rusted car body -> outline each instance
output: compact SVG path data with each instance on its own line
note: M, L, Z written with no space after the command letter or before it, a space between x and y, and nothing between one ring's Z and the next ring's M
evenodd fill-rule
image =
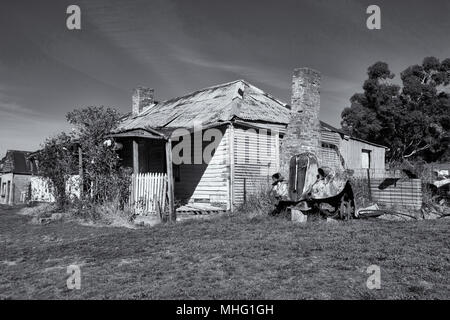
M345 219L350 219L354 217L355 213L355 204L353 192L348 176L346 172L337 172L330 168L326 167L320 167L316 156L313 153L307 152L292 157L290 161L289 178L289 200L295 208L307 213L314 212L326 217Z

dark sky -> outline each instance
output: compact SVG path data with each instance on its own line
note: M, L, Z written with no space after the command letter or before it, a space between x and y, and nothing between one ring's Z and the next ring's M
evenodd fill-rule
M168 99L201 88L238 79L245 79L286 102L290 102L290 87L292 71L295 67L309 66L322 72L321 119L339 126L341 110L347 106L353 93L360 91L369 65L379 60L387 62L397 75L409 65L421 62L424 57L432 55L441 59L450 57L450 0L404 0L377 1L337 0L331 1L311 0L297 1L207 0L69 0L41 1L1 0L0 7L0 156L8 149L36 150L46 137L62 130L70 130L65 120L65 114L72 109L90 105L113 106L124 112L130 109L132 87L143 85L155 88L157 100ZM82 12L82 31L69 31L66 27L66 7L72 4L80 5ZM371 3L381 6L382 30L366 29L366 9Z

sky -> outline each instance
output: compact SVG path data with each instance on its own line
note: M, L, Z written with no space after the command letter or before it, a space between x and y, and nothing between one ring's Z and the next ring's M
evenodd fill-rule
M391 0L387 1L343 0L276 0L272 1L254 0L69 0L0 0L0 157L9 149L34 151L42 144L45 138L70 129L64 117L72 109L95 105L112 106L123 112L131 110L132 89L140 85L154 88L157 101L169 99L206 87L239 79L244 79L289 104L293 69L297 67L310 67L322 72L320 119L336 126L340 126L340 115L354 93L362 91L361 87L367 76L367 67L377 61L387 62L399 81L399 73L409 66L420 62L428 55L443 59L450 57L450 0ZM66 8L74 4L81 8L81 30L68 30L66 26ZM381 7L381 30L368 30L366 9L371 3Z

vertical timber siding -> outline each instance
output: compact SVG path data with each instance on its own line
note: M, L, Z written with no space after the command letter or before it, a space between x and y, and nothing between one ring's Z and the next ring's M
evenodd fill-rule
M376 146L360 141L352 139L342 139L341 144L341 153L345 161L347 168L355 170L355 175L364 174L364 170L362 168L361 158L361 154L363 149L371 151L371 169L375 172L383 173L385 169L385 148Z

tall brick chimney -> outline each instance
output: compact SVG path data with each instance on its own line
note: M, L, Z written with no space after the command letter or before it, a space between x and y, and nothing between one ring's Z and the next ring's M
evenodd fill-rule
M320 159L319 151L320 131L319 115L320 107L320 88L321 76L319 72L309 68L298 68L294 70L292 85L291 110L291 119L281 145L281 166L280 171L286 178L289 170L289 161L292 156L304 152L309 151L315 154Z
M149 88L145 87L138 87L133 90L132 101L132 114L134 115L138 115L144 108L149 106L150 105L154 102L154 89Z

